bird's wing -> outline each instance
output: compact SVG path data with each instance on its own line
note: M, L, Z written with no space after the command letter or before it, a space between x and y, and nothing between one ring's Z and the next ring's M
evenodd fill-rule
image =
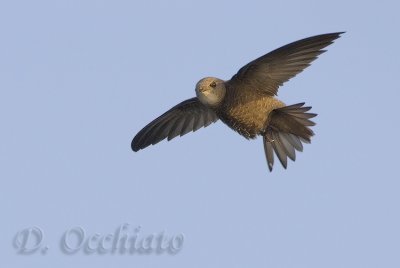
M151 122L140 131L137 134L132 141L131 146L133 151L137 151L150 145L155 144L166 138L170 140L179 135L182 136L191 131L195 131L202 127L205 127L212 123L217 121L218 117L214 111L205 106L196 98L191 98L180 103L169 110Z
M338 33L323 34L303 39L289 44L279 48L265 55L260 57L244 66L227 82L234 87L246 89L254 89L269 95L277 95L278 87L302 71L311 64L311 62L324 52L323 48L333 43L334 40L340 37L343 32L336 32Z

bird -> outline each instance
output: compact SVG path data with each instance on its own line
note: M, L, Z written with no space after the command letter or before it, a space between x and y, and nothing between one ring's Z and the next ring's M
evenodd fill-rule
M196 97L188 99L176 105L149 123L135 135L131 143L131 148L135 152L157 143L165 139L169 140L207 126L220 120L233 130L248 140L261 136L263 141L263 146L269 171L273 170L275 154L285 170L288 164L288 158L295 162L296 158L296 151L303 152L303 143L310 143L314 132L309 128L316 124L310 119L316 117L317 113L310 113L312 106L305 106L304 102L291 105L287 105L277 98L278 89L286 82L304 70L321 54L325 52L324 48L328 46L345 32L337 32L317 35L296 41L276 49L246 64L228 80L224 80L214 77L206 77L197 82L195 89Z

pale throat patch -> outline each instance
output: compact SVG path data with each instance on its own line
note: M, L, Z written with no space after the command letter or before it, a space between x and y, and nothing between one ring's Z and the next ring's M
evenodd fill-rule
M213 106L217 104L221 101L220 96L214 92L207 91L201 92L200 92L197 90L196 89L196 94L201 103L202 103L207 106Z

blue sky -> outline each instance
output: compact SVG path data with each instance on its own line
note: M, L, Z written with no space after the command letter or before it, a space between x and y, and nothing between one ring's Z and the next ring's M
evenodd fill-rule
M399 89L397 78L400 67L398 25L399 4L394 1L249 1L243 2L213 1L1 1L0 6L0 105L1 131L0 208L2 212L0 254L3 265L14 267L232 267L400 267L399 181L397 168L399 145L398 105ZM206 75L228 79L244 64L282 45L308 36L337 31L348 31L310 67L279 90L279 98L288 104L304 101L318 114L315 138L286 170L277 165L272 173L268 172L261 140L247 141L219 122L207 128L135 153L130 150L131 139L145 124L177 103L193 96L196 82ZM124 223L140 227L143 235L164 231L171 235L184 234L183 248L176 254L125 255L121 254L87 254L82 251L67 256L58 247L65 231L79 225L88 235L112 233ZM34 225L41 228L49 251L25 256L18 254L12 243L17 232Z

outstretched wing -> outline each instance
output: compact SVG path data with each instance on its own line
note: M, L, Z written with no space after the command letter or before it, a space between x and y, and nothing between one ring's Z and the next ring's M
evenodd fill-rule
M132 141L131 146L132 150L136 152L150 145L155 144L166 138L170 140L179 135L182 136L191 131L195 131L202 127L205 127L218 120L218 118L214 111L205 106L196 98L191 98L180 103L169 110L151 122L140 131L137 134Z
M303 39L289 44L279 48L249 63L241 68L227 83L230 83L233 87L242 88L244 90L251 89L255 89L272 96L277 94L278 87L302 71L307 67L321 54L325 52L324 48L333 43L334 40L340 37L343 32L336 33L324 34Z

